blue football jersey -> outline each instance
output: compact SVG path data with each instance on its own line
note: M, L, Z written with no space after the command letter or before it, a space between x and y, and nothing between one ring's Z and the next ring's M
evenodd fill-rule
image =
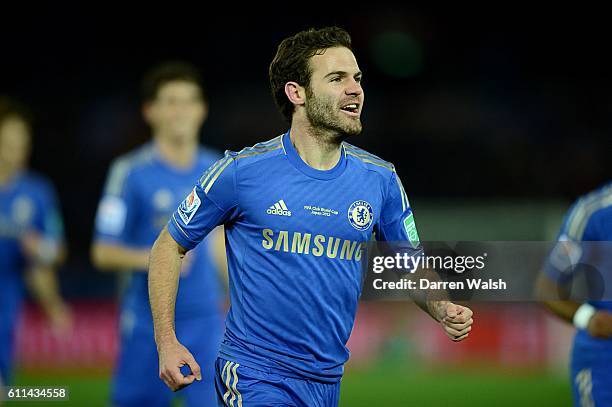
M565 247L569 255L563 257L575 264L579 263L580 258L591 259L595 256L589 253L590 245L581 245L580 242L612 241L612 182L578 199L572 206L566 215L557 238L559 242L565 242ZM573 276L572 272L581 269L569 267L559 267L555 261L554 250L546 265L545 270L548 276L554 280L563 283L568 282ZM612 286L612 254L603 256L597 255L598 262L597 267L604 280L604 288ZM612 302L606 301L589 301L594 306L612 311Z
M56 246L61 244L63 240L63 228L58 203L55 192L50 182L41 176L30 173L21 173L7 185L0 187L0 282L0 325L7 324L11 326L15 319L24 294L23 270L27 265L22 250L20 240L24 232L34 232L46 239L48 243Z
M581 258L595 258L588 252L591 246L579 244L583 242L596 241L612 241L612 182L578 199L572 206L566 215L557 240L563 242L563 246L569 251L569 255L563 257L575 264L579 263ZM594 355L603 352L610 355L612 339L603 340L590 336L586 330L579 329L576 334L574 348L574 358L586 357L587 353ZM580 268L572 268L558 267L554 250L545 267L546 274L555 281L565 283L574 278L573 273ZM612 254L597 255L598 261L597 268L601 274L604 288L612 287ZM612 301L588 301L594 307L612 312ZM581 349L577 354L576 349Z
M238 364L295 377L331 382L339 381L349 354L346 345L352 329L362 285L361 244L371 239L374 232L378 240L411 241L414 254L421 250L408 200L392 164L347 143L343 143L339 162L331 170L317 170L306 164L296 152L288 133L238 152L228 152L204 173L190 194L174 213L168 225L169 233L183 248L192 249L217 225L225 225L230 281L231 307L226 320L226 331L219 355Z
M573 267L585 259L588 264L597 261L595 265L602 278L602 288L607 289L612 286L612 253L608 252L609 243L603 246L592 243L581 244L584 242L612 242L612 182L600 188L581 197L574 203L566 215L557 239L559 243L552 252L545 266L545 272L553 280L563 284L570 282L581 269L580 267ZM585 329L577 329L571 353L571 380L575 405L612 405L612 393L610 389L610 383L612 360L612 339L602 339L593 337ZM612 312L612 301L588 301L593 307Z
M114 243L137 249L150 249L176 207L191 189L203 171L221 156L211 150L200 149L195 163L189 169L180 169L172 166L161 158L153 143L149 143L115 160L110 169L103 196L98 207L95 230L95 240L101 242ZM212 257L211 246L204 244L184 259L181 275L181 283L176 304L176 318L193 315L203 316L220 313L222 287ZM147 281L147 274L145 270L135 270L127 275L122 288L122 308L130 310L138 316L151 320Z

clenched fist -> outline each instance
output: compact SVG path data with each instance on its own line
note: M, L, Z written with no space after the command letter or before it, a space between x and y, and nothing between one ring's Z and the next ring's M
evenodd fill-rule
M435 305L434 316L441 324L445 332L450 339L457 342L461 341L467 337L472 329L473 319L473 313L469 308L446 301L440 301Z
M189 350L185 347L177 340L174 340L158 346L159 360L159 376L172 391L177 391L191 384L195 380L202 380L200 367ZM179 370L183 365L188 365L192 373L186 376Z

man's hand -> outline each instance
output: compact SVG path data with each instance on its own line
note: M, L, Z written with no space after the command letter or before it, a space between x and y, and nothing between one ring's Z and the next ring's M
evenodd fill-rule
M175 392L191 384L195 380L201 381L201 369L191 353L180 343L176 339L163 345L159 346L159 376L170 389ZM192 373L186 376L181 373L180 368L185 365L188 365Z
M612 337L612 313L603 310L599 310L591 317L587 326L587 330L590 335L597 338L606 339Z
M469 308L446 301L436 301L433 307L432 316L440 322L445 332L450 339L457 342L461 341L467 337L472 328L473 321L472 317L473 313Z

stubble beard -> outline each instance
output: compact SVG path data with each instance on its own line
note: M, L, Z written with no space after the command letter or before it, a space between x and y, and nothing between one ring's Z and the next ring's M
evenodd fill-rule
M313 135L322 143L327 144L338 145L347 138L351 136L358 136L362 131L362 126L359 118L352 119L348 118L344 118L335 103L328 98L316 96L308 87L306 93L308 100L306 104L306 116L310 125Z

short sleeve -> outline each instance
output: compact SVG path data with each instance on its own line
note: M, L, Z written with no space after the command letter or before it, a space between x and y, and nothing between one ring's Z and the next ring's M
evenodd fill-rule
M565 217L561 228L557 236L555 245L551 251L547 259L544 267L544 271L547 276L558 283L564 283L572 279L575 271L580 270L575 266L580 263L583 258L589 258L589 247L583 244L584 241L597 241L601 239L597 231L596 218L593 212L587 210L584 199L580 199L570 208Z
M231 223L237 216L238 201L236 187L236 162L230 154L226 153L225 157L214 164L203 174L191 192L172 215L168 224L168 230L175 241L188 250L196 246L212 230L218 225Z
M406 242L410 244L401 245L412 256L422 252L422 248L419 237L413 213L402 183L394 170L387 186L387 192L384 199L380 219L375 229L378 240L393 242Z
M137 212L138 205L137 196L134 183L130 171L131 167L126 159L121 159L111 165L105 186L103 194L98 206L95 223L95 240L113 243L125 244L129 243L129 238L135 223L135 216L132 214Z

